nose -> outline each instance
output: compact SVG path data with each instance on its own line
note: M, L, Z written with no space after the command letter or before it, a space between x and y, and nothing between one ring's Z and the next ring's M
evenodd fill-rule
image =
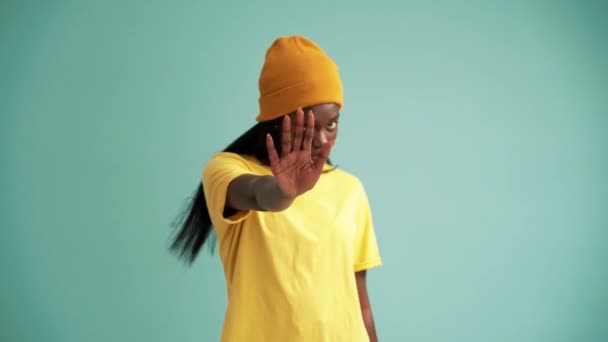
M322 145L328 142L328 140L327 133L323 131L315 130L315 133L313 139L313 145L315 148L319 148Z

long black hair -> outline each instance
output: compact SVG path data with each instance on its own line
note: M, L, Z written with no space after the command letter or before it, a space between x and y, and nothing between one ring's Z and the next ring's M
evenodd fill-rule
M203 184L199 181L192 197L185 210L178 218L174 224L177 232L170 246L170 250L176 253L189 264L193 263L199 253L202 246L211 239L210 247L213 254L215 243L215 237L213 233L212 224L203 189ZM230 152L242 155L252 156L265 165L269 165L269 161L267 152L265 136L270 133L276 146L281 146L281 138L280 129L283 117L274 120L257 123L226 147L222 152ZM331 161L328 158L327 163L331 165Z

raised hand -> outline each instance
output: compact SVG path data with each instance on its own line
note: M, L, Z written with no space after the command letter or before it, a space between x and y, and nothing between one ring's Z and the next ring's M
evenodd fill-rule
M274 142L269 133L266 138L266 144L272 172L280 189L286 197L293 198L313 188L320 177L332 146L332 143L326 143L320 148L320 152L316 160L313 160L311 151L314 133L314 115L312 111L309 111L306 116L306 126L304 120L304 113L301 108L296 112L295 119L295 134L292 135L292 127L290 116L285 116L282 123L281 140L281 155L279 156L275 147Z

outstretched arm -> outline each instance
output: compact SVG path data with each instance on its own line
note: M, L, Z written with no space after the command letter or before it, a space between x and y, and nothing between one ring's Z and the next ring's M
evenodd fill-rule
M292 126L290 117L286 115L282 122L280 154L275 147L274 142L270 134L266 135L266 145L269 157L272 176L262 176L246 174L238 177L231 182L228 187L226 202L227 207L237 210L248 210L279 211L287 209L296 197L313 188L320 177L332 146L330 142L322 145L319 156L313 161L311 153L315 121L313 112L309 110L306 122L305 122L303 109L299 108L295 116L295 131L292 135Z
M366 281L366 271L364 270L355 273L356 280L361 310L364 322L369 336L370 342L377 342L378 340L370 302L367 290Z

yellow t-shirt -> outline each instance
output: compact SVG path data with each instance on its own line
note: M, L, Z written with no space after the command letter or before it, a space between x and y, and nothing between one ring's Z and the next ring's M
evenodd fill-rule
M245 173L272 175L270 169L253 158L222 152L213 156L203 170L202 177L204 191L211 218L218 240L219 253L223 264L227 288L228 302L222 334L222 342L369 342L361 313L354 272L382 265L375 235L370 208L364 188L358 178L338 168L323 174L314 188L298 197L289 208L281 212L266 212L252 211L240 212L228 218L223 217L227 188L232 180ZM326 170L332 167L326 164Z

